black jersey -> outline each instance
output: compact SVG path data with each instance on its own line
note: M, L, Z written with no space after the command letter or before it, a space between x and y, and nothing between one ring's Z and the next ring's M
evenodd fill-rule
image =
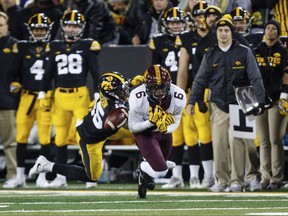
M18 78L20 78L20 82L23 89L27 90L36 91L40 91L40 84L43 78L45 71L45 64L47 63L48 55L45 51L45 43L39 42L41 43L34 43L26 41L20 41L14 45L12 50L15 55L15 60L12 66L12 71L11 73L13 77L12 80L14 81ZM52 88L51 84L47 86L48 90Z
M100 49L100 44L96 41L91 40L93 39L80 39L76 42L70 43L56 40L47 45L46 50L49 54L49 61L47 65L45 75L41 87L41 91L47 91L47 85L52 82L52 79L54 79L55 88L59 87L68 88L74 88L88 85L87 84L87 76L89 71L91 72L94 84L98 82L99 76L99 70L97 57L99 53Z
M262 76L264 85L265 85L266 89L273 101L278 101L281 92L280 91L281 89L283 76L285 72L285 68L287 64L287 52L281 42L277 41L273 46L269 47L267 46L265 42L260 43L256 49L254 50L256 57L257 62Z
M107 114L114 109L121 107L126 108L128 111L128 103L115 103L114 101L105 99L104 97L99 97L101 98L97 99L94 107L93 110L88 113L84 118L82 123L78 126L77 125L77 130L80 136L82 141L87 144L97 143L106 139L110 136L116 133L119 129L114 130L108 129L104 129L104 124Z
M173 83L176 84L177 75L178 69L179 56L180 52L180 47L175 43L176 37L169 36L168 34L156 34L151 40L149 44L149 47L152 52L152 64L159 64L167 68L170 73L171 77Z

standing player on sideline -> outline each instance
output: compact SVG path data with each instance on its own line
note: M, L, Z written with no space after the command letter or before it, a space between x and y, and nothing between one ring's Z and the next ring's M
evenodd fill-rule
M99 82L100 96L96 93L95 103L94 107L85 118L77 123L77 138L80 148L82 160L84 164L84 168L81 166L63 164L50 162L43 156L38 157L34 165L29 172L29 176L32 177L40 173L53 172L69 178L69 179L78 180L86 182L97 181L100 177L102 173L102 149L104 144L107 139L112 140L117 140L124 137L133 137L130 131L124 128L108 129L104 129L105 124L104 123L109 112L113 111L114 109L123 107L126 110L128 110L129 81L120 74L116 72L107 72L102 75Z
M52 122L55 128L56 137L55 138L55 143L57 147L56 157L58 163L66 164L68 155L67 148L67 139L73 115L78 120L83 118L87 114L90 101L89 91L87 85L87 77L88 71L90 71L95 85L98 83L99 75L98 62L97 57L100 50L100 45L98 42L91 39L81 39L85 25L85 19L83 15L76 10L72 10L64 15L60 21L63 33L64 41L54 41L45 49L50 52L49 59L49 64L47 65L45 74L42 81L41 90L38 97L41 106L46 107L46 102L47 96L46 92L53 79L55 85L54 101L52 109ZM67 182L66 177L58 174L56 178L50 183L49 187L67 187Z
M30 41L21 41L14 45L13 50L16 58L11 71L12 76L11 78L13 82L10 85L12 92L18 92L22 86L21 98L16 117L16 124L17 134L16 138L17 144L17 149L16 153L17 159L17 173L15 181L9 186L16 187L25 186L26 182L25 177L25 162L27 151L27 144L30 132L36 119L38 127L39 144L41 145L41 154L47 157L50 153L51 131L51 114L50 110L51 106L52 89L52 85L47 85L47 106L44 110L40 108L37 99L38 93L40 90L40 84L43 78L45 71L44 67L47 62L47 54L45 51L45 47L50 38L50 34L53 23L50 20L44 13L39 13L30 17L27 26L30 36ZM47 181L44 173L39 175L36 181L36 187L47 187ZM20 77L20 83L16 82Z
M178 69L178 65L180 50L180 45L179 47L180 40L179 36L182 32L186 30L188 22L188 18L186 13L177 7L174 7L166 10L161 21L161 27L162 33L156 35L152 38L150 42L149 47L152 52L152 64L159 64L166 67L171 74L172 83L176 84L177 73ZM172 170L173 174L169 183L162 186L162 188L167 189L167 188L184 187L184 183L182 177L182 165L180 166L178 165L183 163L182 162L183 149L184 145L184 139L186 143L190 143L189 137L191 138L192 136L187 136L186 132L191 133L189 131L191 127L191 119L186 119L183 114L179 126L172 134L173 140L173 146L172 151L170 157L171 160L176 163L176 167ZM179 173L180 178L177 178L178 175L175 175L175 172ZM182 125L186 123L188 124L184 127ZM180 149L181 154L179 157L179 149ZM191 87L191 82L187 81L189 82Z
M190 139L186 144L188 147L188 152L190 175L190 188L208 188L214 184L213 169L213 152L210 121L210 111L207 107L206 102L200 101L196 103L195 115L185 115L185 118L191 120L182 127L188 129L188 125L190 128L187 135ZM210 32L210 27L206 24L204 14L209 5L206 1L201 1L193 6L192 14L195 25L195 31L185 32L180 35L182 46L180 50L179 71L178 69L177 85L183 89L189 89L187 92L189 97L190 93L191 82L187 82L187 80L193 80L197 72L196 68L197 60L195 55L199 42ZM183 147L179 146L175 148L175 156L176 167L173 171L173 177L170 182L166 187L171 188L177 186L178 182L182 181L182 164L181 166L183 151ZM201 160L204 172L204 177L201 183L199 181L199 172ZM217 8L212 12L216 14L209 15L209 20L216 17ZM190 64L192 64L192 71L188 69ZM186 114L186 109L182 112ZM213 23L211 21L206 23Z
M154 178L160 178L165 176L171 166L167 163L172 147L172 132L176 130L179 125L183 109L186 103L186 98L184 90L171 83L171 78L167 69L159 65L152 65L144 72L144 83L133 90L130 94L129 103L130 109L128 121L129 129L131 130L135 137L137 145L144 159L139 165L137 172L139 182L138 183L138 194L141 199L146 197L147 188L153 190L155 186Z

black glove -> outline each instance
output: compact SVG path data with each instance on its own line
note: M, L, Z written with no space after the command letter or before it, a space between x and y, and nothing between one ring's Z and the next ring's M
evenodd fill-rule
M206 113L208 110L208 108L205 102L203 101L198 101L197 104L198 102L199 111L202 113Z
M257 116L263 114L265 109L265 104L260 103L259 102L256 106L252 107L248 110L247 109L246 115L251 115L251 114L255 116Z

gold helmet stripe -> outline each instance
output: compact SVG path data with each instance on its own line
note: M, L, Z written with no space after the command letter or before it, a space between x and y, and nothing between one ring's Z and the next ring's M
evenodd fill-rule
M204 6L203 2L201 2L203 1L199 2L199 10L203 10Z
M161 84L161 74L160 67L156 65L154 66L155 72L155 73L157 84Z
M71 16L71 21L75 21L75 15L76 15L75 11L72 11Z
M37 23L40 24L42 23L41 14L37 14Z
M173 8L173 17L177 17L177 12L176 8Z
M121 84L125 83L125 81L122 77L117 74L110 72L106 72L108 73L104 73L101 77L106 76L112 76L118 79L123 83Z
M240 8L238 6L236 9L236 16L240 16Z

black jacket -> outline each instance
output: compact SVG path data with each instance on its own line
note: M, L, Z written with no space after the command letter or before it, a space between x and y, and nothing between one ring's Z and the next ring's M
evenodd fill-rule
M258 102L264 104L265 102L265 92L260 72L253 54L250 48L239 44L239 42L234 40L230 48L227 52L224 52L216 45L204 54L204 57L196 76L192 88L192 92L190 95L188 103L193 105L197 101L202 99L200 98L203 94L204 89L208 86L211 92L210 102L215 103L219 108L225 112L229 113L229 104L235 104L237 103L233 86L246 86L251 84L254 89L255 90Z
M0 38L0 59L1 63L0 78L0 110L16 110L18 106L19 100L19 95L17 94L10 93L10 82L9 77L10 67L13 63L12 45L18 41L14 38L10 36L8 36Z
M256 59L258 63L263 80L267 92L274 102L278 101L280 96L282 83L282 79L285 72L285 68L287 64L287 52L286 50L280 41L277 41L273 46L269 47L267 46L265 42L260 43L254 51L256 56Z

